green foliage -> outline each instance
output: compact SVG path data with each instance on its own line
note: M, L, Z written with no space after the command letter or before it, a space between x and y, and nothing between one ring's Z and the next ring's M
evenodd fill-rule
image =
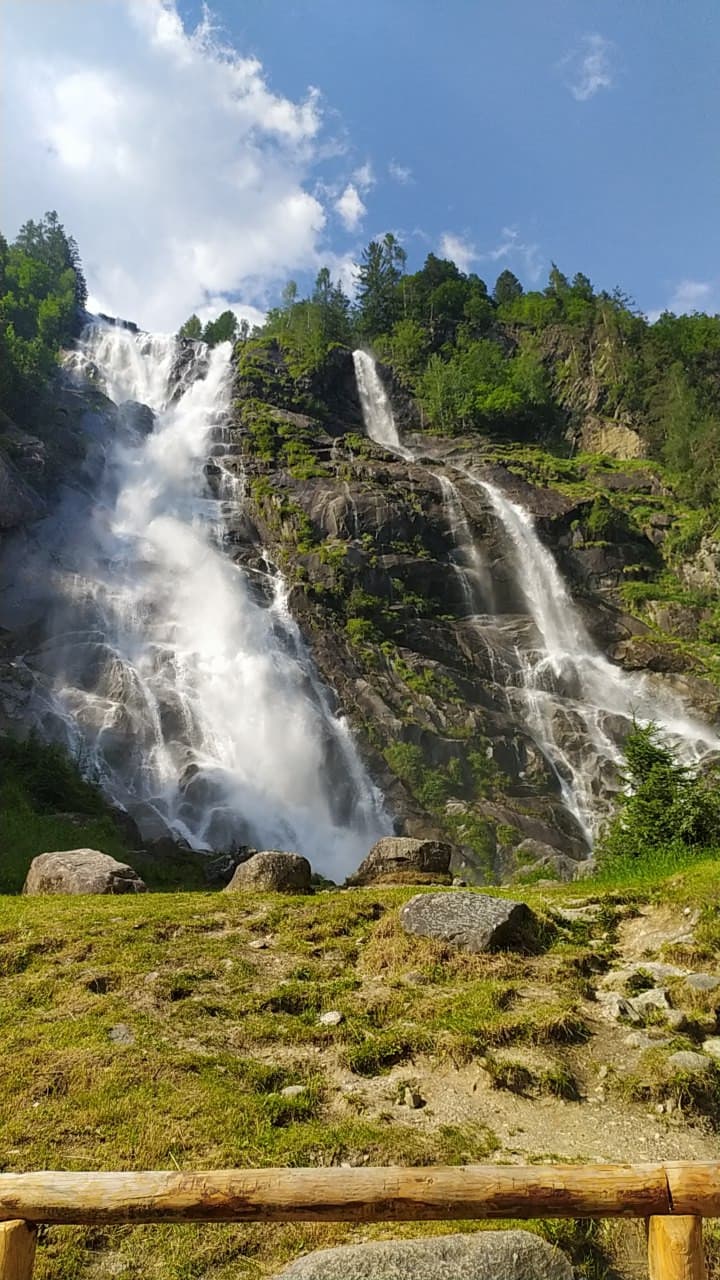
M226 310L213 321L207 323L202 333L202 339L211 347L223 342L235 342L238 336L239 329L237 317L231 310Z
M371 337L388 331L398 316L399 301L396 287L400 281L406 257L405 253L392 233L387 233L381 241L372 241L363 252L358 271L357 295L358 301L357 329L361 336Z
M59 348L75 337L87 296L87 290L76 243L66 233L55 211L46 214L40 222L27 221L10 247L0 235L0 407L12 416L27 421L32 419L43 387L55 369Z
M185 338L199 341L202 337L202 325L198 316L194 312L184 323L180 328L177 336L181 339Z
M626 740L624 782L626 790L620 799L617 811L601 837L596 852L600 866L612 870L613 864L656 859L659 853L673 853L677 856L707 854L720 845L720 800L715 779L698 775L677 763L671 750L660 741L657 727L653 725L640 726L636 724Z

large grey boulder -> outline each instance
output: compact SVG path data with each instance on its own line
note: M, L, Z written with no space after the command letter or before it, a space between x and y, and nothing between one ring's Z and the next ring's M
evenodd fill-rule
M453 850L451 845L434 839L418 839L406 837L384 837L376 843L358 869L348 880L349 885L363 885L380 882L388 883L412 881L413 877L449 877L450 862Z
M484 894L460 891L454 892L419 894L410 899L400 910L401 925L407 933L441 940L466 951L476 953L508 948L523 950L536 948L538 940L538 919L525 904Z
M276 1280L415 1280L573 1280L573 1268L565 1255L533 1233L519 1229L511 1229L404 1240L390 1240L317 1251L295 1260L277 1276Z
M255 854L237 867L230 882L226 887L225 892L247 891L308 892L311 888L311 866L307 859L297 853L276 851L262 851Z
M131 867L99 851L90 848L65 851L48 852L33 859L28 872L23 891L26 895L71 894L97 894L101 895L146 892L146 885Z

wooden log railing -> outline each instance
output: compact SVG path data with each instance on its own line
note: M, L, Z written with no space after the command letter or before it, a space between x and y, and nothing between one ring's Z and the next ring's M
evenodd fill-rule
M185 1222L472 1220L503 1218L644 1218L648 1223L649 1280L705 1280L701 1218L720 1217L720 1162L629 1165L483 1166L409 1168L292 1168L189 1172L93 1173L49 1172L0 1174L0 1280L31 1280L37 1225Z

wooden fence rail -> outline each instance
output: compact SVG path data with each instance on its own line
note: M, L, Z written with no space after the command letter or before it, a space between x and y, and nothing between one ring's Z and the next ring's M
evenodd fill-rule
M202 1172L72 1173L68 1172L0 1173L0 1280L31 1280L37 1225L182 1222L472 1220L500 1218L538 1218L628 1217L648 1219L650 1280L705 1280L701 1225L703 1217L720 1217L720 1163L677 1163L664 1164L524 1167L486 1166L410 1168L287 1168Z

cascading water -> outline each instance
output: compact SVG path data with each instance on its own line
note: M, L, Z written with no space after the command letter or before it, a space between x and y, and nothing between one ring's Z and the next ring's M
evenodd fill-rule
M282 579L274 574L269 608L251 595L246 576L222 551L222 501L238 495L229 473L222 477L216 500L202 483L202 470L214 439L222 438L230 398L230 346L178 345L175 340L95 324L87 330L73 363L76 375L91 375L121 407L126 424L108 446L98 489L85 502L74 490L47 531L53 549L53 627L35 658L53 692L43 711L46 727L60 716L75 747L82 746L107 792L127 808L150 837L169 828L197 848L226 848L236 843L300 851L328 875L337 876L356 866L374 840L391 829L379 795L366 776L344 721L334 715L288 611ZM125 401L147 403L157 417L148 435L136 429Z
M469 615L485 612L493 602L492 581L486 565L478 549L464 510L461 497L456 485L444 473L434 473L440 485L446 522L455 547L450 557L454 565L463 594L466 610Z
M553 558L536 533L531 516L492 485L476 478L468 469L460 468L464 480L480 489L503 530L516 591L532 622L532 634L518 641L517 619L497 613L491 576L471 531L458 487L445 473L433 473L440 484L446 522L455 546L450 556L460 583L467 615L473 619L476 637L508 699L508 706L525 725L557 778L565 807L572 813L590 845L610 809L620 783L621 746L634 719L656 722L686 763L693 764L720 747L720 741L710 728L688 716L680 699L643 676L626 673L604 658L589 638ZM354 358L358 391L368 435L406 460L415 456L400 443L389 400L370 354L356 350Z
M620 744L634 719L656 722L687 764L695 763L720 743L709 727L688 717L680 700L669 692L650 687L648 678L625 672L608 661L591 642L551 554L538 537L531 515L488 482L473 480L482 488L509 540L515 578L535 625L537 644L517 652L522 691L530 727L539 745L556 769L567 804L591 840L607 810L609 799L617 787L617 765L621 758Z
M375 361L368 352L358 349L352 352L359 398L365 426L368 436L376 442L406 458L411 456L402 446L395 422L389 398L378 374Z

